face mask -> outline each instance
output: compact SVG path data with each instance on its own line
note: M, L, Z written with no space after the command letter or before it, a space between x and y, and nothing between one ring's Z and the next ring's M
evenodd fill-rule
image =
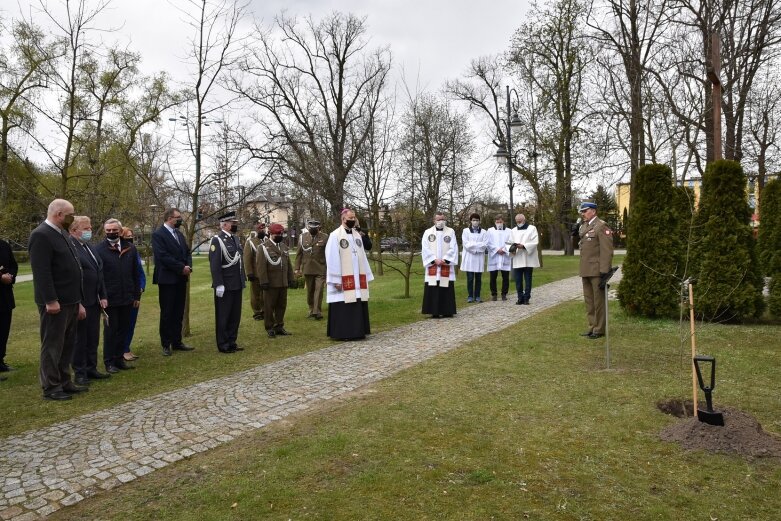
M273 242L277 243L281 243L283 240L283 236L279 235L273 235L272 238Z
M83 242L87 242L91 240L92 236L92 232L91 230L87 230L82 232L81 237L81 241Z
M318 233L319 233L319 228L308 228L310 234L315 235Z
M518 227L523 226L524 222L517 221L516 223Z
M64 229L68 230L72 224L74 220L74 214L69 214L71 215L67 215L63 216L63 220L62 224Z
M119 234L118 232L115 232L111 233L106 233L106 237L110 242L115 243L119 240Z
M352 229L355 226L356 220L352 219L349 219L345 221L345 224L348 229Z
M479 220L472 220L471 223L473 227L477 228L479 226L480 222Z
M175 228L179 228L183 224L183 220L180 218L179 218L175 221L174 226Z
M495 228L498 230L503 230L503 223L495 223Z
M258 231L260 232L257 232L257 237L260 239L262 239L266 237L267 236L266 232L262 231Z
M235 225L231 225L230 229L231 233L236 233L238 230L238 225L234 224Z
M436 220L435 223L437 229L443 229L445 226L446 221L444 220Z

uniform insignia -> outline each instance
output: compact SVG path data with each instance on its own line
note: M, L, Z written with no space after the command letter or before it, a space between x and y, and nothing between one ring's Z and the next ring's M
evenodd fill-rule
M450 243L451 241L451 236L447 235L449 236L445 236L443 239L445 243Z
M363 245L362 246L362 241L359 239L355 239L356 244L358 247L362 247Z
M341 239L339 244L341 248L345 249L349 247L349 242L345 239Z
M216 252L216 248L214 244L212 244L210 248L210 251L214 252L215 250Z
M606 235L611 235L611 231L610 229L606 229L605 232Z
M435 234L430 234L428 237L428 241L431 242L432 242L436 241L436 237Z

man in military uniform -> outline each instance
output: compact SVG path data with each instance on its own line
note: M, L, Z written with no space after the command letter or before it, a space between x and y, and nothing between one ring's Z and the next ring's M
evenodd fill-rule
M579 273L582 278L583 290L587 311L589 330L581 334L590 339L596 339L604 336L606 319L605 298L605 285L603 281L610 275L613 253L613 241L612 232L605 222L597 217L597 204L589 202L585 202L580 205L579 210L582 220L578 231L580 239L580 266Z
M273 338L280 335L291 335L284 328L284 318L287 302L287 289L296 285L293 267L289 257L288 247L283 243L284 229L282 225L275 223L269 227L269 240L260 244L256 258L255 274L258 278L260 287L264 292L264 325L269 337Z
M238 231L238 220L234 212L229 212L219 218L220 224L220 231L211 240L209 252L209 259L214 291L216 336L218 350L222 353L232 353L242 350L236 343L241 316L242 291L245 286L245 276L242 261L242 252L236 232Z
M256 230L251 232L250 236L245 242L243 254L243 262L247 277L250 284L251 292L250 290L251 305L253 312L253 318L258 321L263 319L264 313L263 293L260 288L257 276L255 274L256 257L259 245L265 241L266 235L266 224L259 220L256 225Z
M296 276L304 275L306 283L307 301L309 312L308 318L319 320L323 318L321 310L324 285L325 285L326 266L325 247L329 236L322 231L318 220L308 220L307 229L301 233L296 256L295 271Z

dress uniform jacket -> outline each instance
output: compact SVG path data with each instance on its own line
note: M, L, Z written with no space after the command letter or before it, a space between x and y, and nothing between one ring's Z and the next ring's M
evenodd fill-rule
M287 247L284 243L276 243L270 240L264 243L258 250L256 257L256 263L255 272L260 285L264 290L264 326L267 331L282 334L287 334L284 330L284 319L287 303L287 288L296 282Z
M256 320L262 318L264 312L263 293L259 286L259 282L255 274L256 259L259 247L265 241L265 237L261 238L257 236L256 232L252 232L245 242L243 253L243 262L246 275L250 282L250 301L253 312L253 316Z
M245 286L245 276L243 264L241 261L242 251L239 244L238 237L234 234L230 234L222 230L212 238L210 245L209 254L210 269L212 277L212 288L216 288L219 286L224 286L226 291L242 290ZM237 255L239 255L239 260L231 266L227 267L222 266L229 264L231 259ZM225 250L230 258L226 258L221 244L224 244Z
M589 223L582 223L579 229L580 243L580 262L579 275L582 277L598 277L602 273L610 272L613 254L613 241L612 232L605 222L595 216Z
M329 236L320 230L314 237L307 231L301 234L297 251L295 269L301 270L304 275L326 275L326 263L325 248Z

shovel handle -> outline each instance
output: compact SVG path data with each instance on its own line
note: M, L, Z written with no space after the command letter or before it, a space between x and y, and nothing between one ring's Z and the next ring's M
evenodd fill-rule
M691 350L691 362L692 382L693 414L696 414L698 409L698 384L694 359L696 355L695 324L694 303L693 284L689 282L688 286L690 313L690 328Z

